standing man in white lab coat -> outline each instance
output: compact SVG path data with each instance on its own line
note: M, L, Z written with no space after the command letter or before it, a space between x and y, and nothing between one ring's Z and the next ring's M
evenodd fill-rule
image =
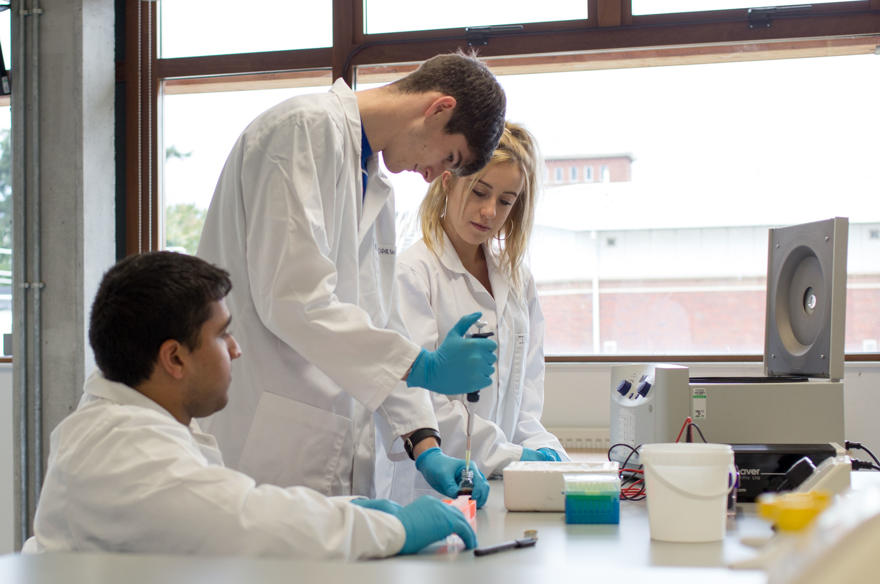
M218 555L262 555L349 560L412 553L455 532L472 548L477 542L462 512L429 496L405 508L387 501L324 496L308 488L256 484L252 478L224 466L214 437L201 431L195 419L222 409L228 401L231 363L242 354L230 328L231 317L224 300L232 284L226 272L197 258L167 251L128 256L105 273L91 311L89 337L99 369L88 378L80 405L52 431L48 467L34 521L34 537L26 542L23 552L92 551Z
M430 353L409 340L398 312L395 285L396 240L393 189L379 168L379 152L390 172L414 171L429 181L446 170L469 175L486 165L503 131L506 96L492 73L475 57L458 53L435 56L406 77L386 86L355 92L339 79L328 93L295 97L264 112L240 135L221 173L200 240L198 255L230 271L234 286L228 302L237 319L237 335L246 352L236 363L230 406L204 423L217 437L228 464L268 483L305 485L327 495L373 495L375 447L390 449L395 439L403 439L406 452L431 486L447 496L455 496L465 462L442 454L440 434L427 389L446 394L469 393L491 384L496 344L489 339L467 338L467 331L480 314L465 315L437 350ZM489 493L484 477L477 470L474 497L481 506Z

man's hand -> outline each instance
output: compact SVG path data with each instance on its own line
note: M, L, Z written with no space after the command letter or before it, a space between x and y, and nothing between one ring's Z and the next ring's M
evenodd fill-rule
M398 554L413 554L430 544L454 533L460 536L468 550L477 546L477 541L475 533L461 511L433 497L424 496L404 507L392 501L383 499L357 499L350 501L354 504L388 513L398 518L403 525L406 533L405 544Z

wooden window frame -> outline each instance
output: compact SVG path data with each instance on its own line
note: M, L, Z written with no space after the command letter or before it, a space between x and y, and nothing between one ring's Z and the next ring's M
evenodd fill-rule
M687 13L632 16L630 0L588 0L588 19L523 24L521 29L477 32L462 28L367 35L363 33L363 0L333 0L333 47L323 48L164 59L157 56L157 1L125 0L116 5L124 10L121 54L117 67L117 79L123 89L125 172L119 180L123 192L118 200L125 208L124 252L128 254L161 248L159 177L162 163L159 118L162 83L181 91L199 91L214 83L266 83L277 79L291 84L311 70L331 70L333 80L341 76L352 86L355 71L365 76L398 73L433 55L473 47L498 74L509 73L653 66L657 64L707 63L809 56L829 56L870 53L880 48L880 0L862 0L815 5L806 10L769 12L757 17L745 9ZM547 357L548 362L677 361L761 361L760 355L625 356ZM851 354L846 361L878 361L880 354Z

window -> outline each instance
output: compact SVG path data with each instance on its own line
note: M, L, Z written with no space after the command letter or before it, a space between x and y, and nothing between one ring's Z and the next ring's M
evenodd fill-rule
M163 103L164 172L163 177L164 209L164 246L168 249L195 254L205 216L218 178L231 148L241 132L258 114L289 97L304 93L327 90L330 80L327 74L324 80L326 85L316 86L187 93L175 93L173 83L168 88Z
M601 182L570 185L546 184L539 203L530 261L538 286L546 321L545 350L550 354L606 354L606 350L627 355L763 353L768 228L843 216L850 217L849 281L846 350L858 353L880 334L880 252L865 244L880 227L880 206L875 204L880 176L872 136L880 132L880 118L867 119L848 105L854 97L880 95L880 60L874 55L850 56L501 76L510 100L517 104L517 116L534 133L547 157L566 157L586 149L615 158L616 153L631 152L638 170L630 181L610 182L612 161L600 165ZM575 110L591 87L614 88L589 96L593 107L608 114L602 119L573 120L566 113ZM773 140L756 139L753 122L757 111L773 111ZM639 92L642 87L662 87L649 101ZM555 96L554 108L544 108L547 93ZM620 132L618 120L627 118L627 132ZM805 175L803 167L817 170Z
M632 0L632 15L676 13L719 10L768 6L754 0L714 0L710 2L703 0ZM775 0L770 6L782 6L801 5L805 3L795 0ZM818 4L836 2L841 0L811 0L810 4Z
M5 348L11 350L11 343L3 343L3 335L11 334L13 326L12 293L13 239L12 224L13 220L11 126L10 96L0 94L0 346L4 349L0 354L6 354ZM2 11L0 15L0 47L3 53L4 67L7 71L11 68L11 32L10 11Z
M364 32L371 34L432 29L439 29L556 21L587 19L587 3L582 0L556 0L552 2L536 3L531 0L481 0L478 7L472 0L448 0L442 5L444 9L431 11L427 19L423 10L415 9L411 0L364 0Z
M591 182L594 180L593 177L593 167L591 166L584 166L583 170L584 182Z
M770 42L748 24L745 4L723 1L710 3L720 16L704 10L708 3L632 0L633 13L623 13L629 2L595 0L599 10L588 15L583 0L556 3L536 9L529 2L485 2L426 18L398 0L322 0L306 25L285 17L289 1L248 3L248 12L260 12L264 28L241 25L250 17L229 2L162 0L158 3L125 3L126 10L154 16L159 26L143 26L127 13L127 35L138 35L143 47L158 30L160 53L139 69L124 60L121 74L130 89L139 76L146 88L136 101L151 109L145 116L128 107L127 171L147 180L127 180L127 195L164 203L161 216L146 224L129 209L128 250L134 225L156 238L140 245L194 249L196 227L181 228L206 208L229 147L245 123L272 103L302 91L322 91L340 75L358 87L391 81L434 53L475 44L508 92L508 115L534 132L548 164L530 254L547 322L546 351L552 355L760 355L762 351L767 228L837 216L850 217L849 281L846 348L850 353L875 352L880 336L876 307L880 301L879 218L870 186L880 184L880 170L871 158L876 146L866 141L880 129L869 105L880 89L880 60L872 53L880 43L880 10L876 2L812 3L796 16L775 15ZM397 174L399 211L412 215L426 185ZM473 35L464 26L519 25ZM333 31L332 23L351 22L352 30ZM161 91L150 92L151 73L161 82ZM261 30L259 35L229 34L242 28ZM822 168L847 168L845 173L823 173ZM589 163L575 158L591 152Z
M300 3L272 0L249 0L245 3L235 0L159 0L159 53L164 58L183 57L326 47L332 46L332 0L310 0L306 11Z
M11 334L13 328L12 309L12 222L13 216L12 199L11 150L11 116L7 96L5 105L0 105L0 342L3 334Z

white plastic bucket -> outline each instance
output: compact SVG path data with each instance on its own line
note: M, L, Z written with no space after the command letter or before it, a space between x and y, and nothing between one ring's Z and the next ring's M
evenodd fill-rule
M674 542L705 542L721 540L725 535L727 499L730 488L730 474L734 469L732 448L725 444L679 443L643 444L639 453L644 472L651 539Z

